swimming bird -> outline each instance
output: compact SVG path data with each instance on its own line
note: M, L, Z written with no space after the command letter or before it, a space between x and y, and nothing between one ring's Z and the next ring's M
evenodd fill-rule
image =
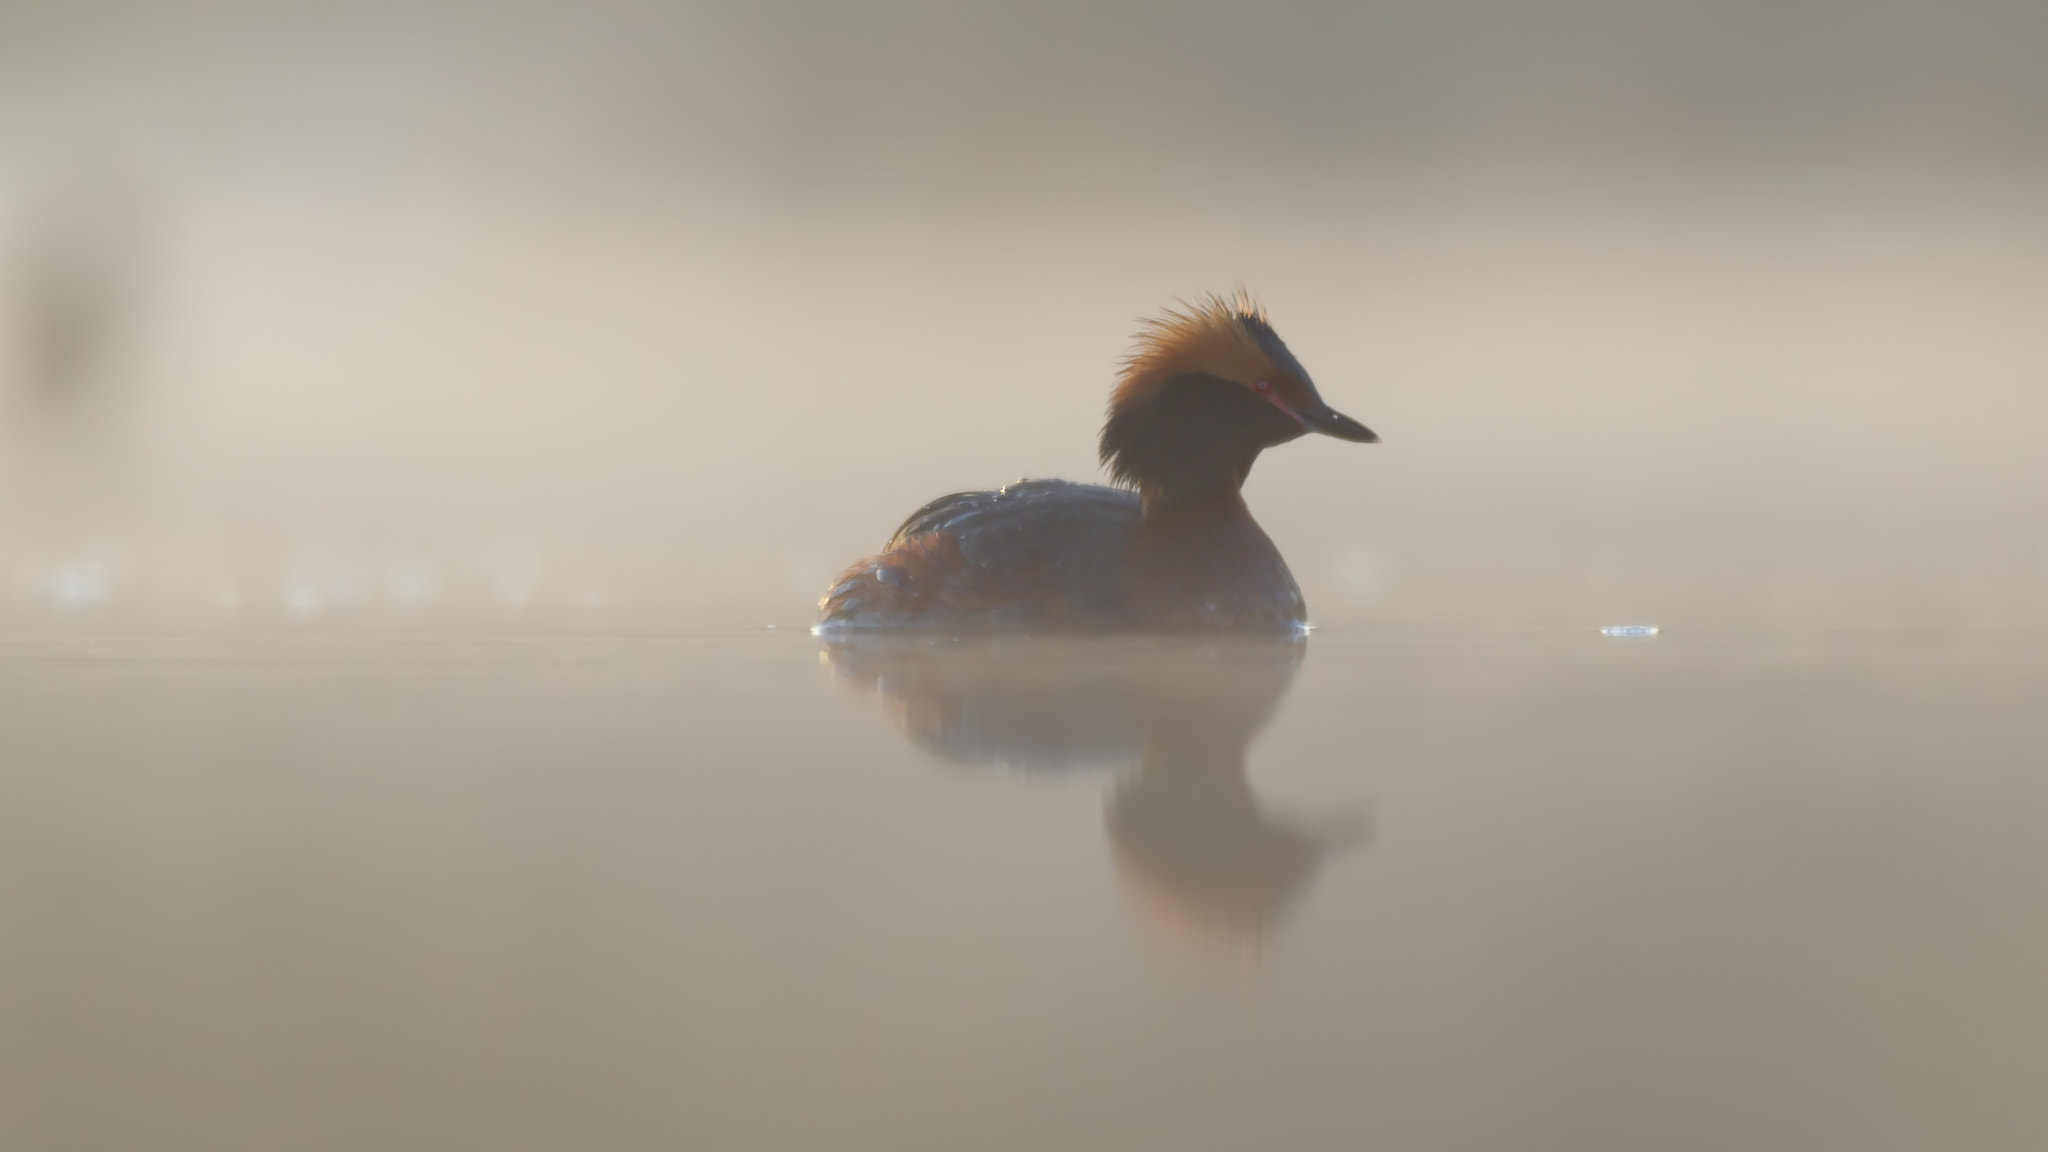
M1375 432L1327 405L1258 302L1241 289L1230 298L1207 294L1143 322L1113 388L1098 448L1113 485L1027 479L993 491L958 492L933 501L909 516L879 553L847 568L821 601L821 628L1165 630L1298 627L1306 621L1304 599L1279 551L1249 513L1240 491L1259 452L1314 432L1354 442L1377 443Z

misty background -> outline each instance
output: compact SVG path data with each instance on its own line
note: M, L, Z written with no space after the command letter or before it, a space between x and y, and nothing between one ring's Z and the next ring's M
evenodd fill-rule
M489 622L804 627L831 578L931 496L1035 475L1091 479L1103 400L1136 319L1180 296L1246 283L1331 401L1384 436L1372 449L1315 439L1265 454L1246 491L1322 623L1657 624L1706 628L2048 624L2048 7L2023 3L1499 3L67 4L0 2L0 612L9 628L260 625L384 627Z

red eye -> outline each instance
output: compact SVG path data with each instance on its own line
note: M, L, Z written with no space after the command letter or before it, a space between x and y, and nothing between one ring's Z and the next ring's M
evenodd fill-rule
M1270 382L1261 378L1255 382L1253 386L1260 393L1267 393L1271 391L1272 386Z

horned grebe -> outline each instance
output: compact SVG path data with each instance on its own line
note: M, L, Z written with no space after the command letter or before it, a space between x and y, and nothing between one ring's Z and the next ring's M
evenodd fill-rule
M1325 405L1307 373L1274 331L1262 307L1241 290L1230 300L1211 294L1144 322L1111 395L1099 453L1117 486L1028 479L994 491L964 492L941 497L910 515L881 552L848 568L821 601L822 627L1162 629L1295 627L1306 621L1304 601L1282 556L1251 516L1239 491L1260 451L1315 432L1354 442L1378 442L1373 431Z

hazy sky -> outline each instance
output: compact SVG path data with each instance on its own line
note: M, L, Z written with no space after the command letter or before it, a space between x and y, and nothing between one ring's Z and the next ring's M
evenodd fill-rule
M302 537L363 557L513 536L705 611L801 619L817 589L929 495L1037 474L1090 478L1102 397L1135 318L1176 296L1248 282L1333 403L1384 433L1375 449L1317 441L1268 454L1247 493L1321 614L1494 618L1614 610L1954 612L2037 611L2048 582L2048 470L2033 440L2048 416L2048 10L2037 4L1362 4L100 5L16 3L0 7L0 250L7 258L0 345L20 393L50 281L27 257L90 202L126 244L100 423L52 438L16 405L0 428L10 460L7 533L23 555L137 524L185 552L291 550Z
M1011 182L1120 185L1170 178L1240 184L1364 178L1398 183L1439 168L1527 169L1670 165L1708 175L1742 167L1906 172L1926 164L1998 172L2039 169L2048 86L2048 15L2038 4L1841 0L1758 3L1094 3L899 3L280 4L12 3L0 15L0 104L11 139L45 145L98 140L160 148L227 179L281 166L332 179L351 168L366 185L412 172L493 162L649 178L663 169L684 190L703 185L802 198L855 178L931 181L947 190Z

